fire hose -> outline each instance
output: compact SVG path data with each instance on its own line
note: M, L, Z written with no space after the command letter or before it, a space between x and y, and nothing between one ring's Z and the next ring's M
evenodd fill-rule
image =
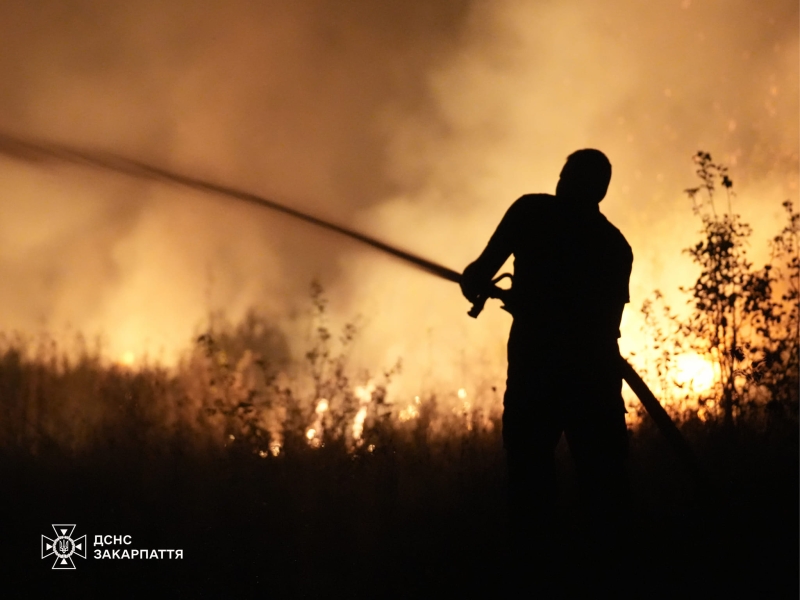
M163 182L244 201L282 213L322 228L333 231L379 250L440 278L456 283L462 278L460 273L406 251L394 247L370 236L316 217L255 194L181 174L156 166L114 154L88 151L62 144L21 138L0 132L0 154L27 162L56 161L105 170L137 178ZM708 481L688 443L657 398L627 360L621 357L623 377L675 452L693 482L698 488L705 489ZM474 304L468 314L475 319L483 309L486 299L490 297L503 300L508 292L496 286L501 279L512 276L504 274L492 281L492 285L487 294Z

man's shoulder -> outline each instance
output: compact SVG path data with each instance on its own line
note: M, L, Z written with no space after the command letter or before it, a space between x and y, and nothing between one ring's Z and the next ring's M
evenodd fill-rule
M516 200L515 204L519 203L526 205L548 205L553 203L556 199L554 195L543 193L531 193L523 195Z
M632 256L632 248L623 234L614 224L610 222L606 216L600 213L609 239L618 247L621 252Z
M536 193L525 194L518 198L508 210L519 215L526 214L539 213L543 211L550 211L556 209L555 198L552 194Z

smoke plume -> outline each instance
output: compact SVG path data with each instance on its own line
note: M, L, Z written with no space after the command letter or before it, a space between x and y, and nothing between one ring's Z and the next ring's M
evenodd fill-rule
M755 228L754 257L766 260L766 239L778 229L781 200L798 198L798 7L786 0L644 3L631 0L545 2L440 0L422 3L353 1L253 2L247 1L114 3L87 1L4 2L0 10L0 130L108 151L275 198L296 208L358 229L459 270L479 254L509 204L525 192L552 192L565 156L583 146L603 149L613 164L612 184L600 208L628 239L636 256L622 343L624 351L641 345L637 308L654 287L669 292L693 279L693 267L680 250L695 239L698 225L681 190L696 184L690 157L700 148L729 166L737 195L733 205ZM148 351L173 361L210 310L223 310L234 321L253 306L283 323L307 305L309 281L317 276L328 291L334 325L361 312L366 320L355 361L375 371L404 357L406 391L437 383L455 388L503 379L505 333L511 319L491 304L477 322L465 316L469 307L454 284L436 280L352 242L236 201L71 166L0 157L0 206L0 330L75 330L105 335L110 357ZM299 350L305 342L295 330L291 342Z

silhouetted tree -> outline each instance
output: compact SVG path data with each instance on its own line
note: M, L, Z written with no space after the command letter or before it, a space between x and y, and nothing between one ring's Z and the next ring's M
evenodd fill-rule
M760 332L763 344L757 349L760 355L755 359L749 376L752 382L767 389L770 395L768 407L772 410L788 410L797 415L800 386L800 213L795 212L792 201L787 200L782 204L788 221L782 231L771 241L773 273L776 279L776 287L780 296L780 301L775 301L770 314L771 320L762 319Z
M798 308L798 284L800 276L798 256L798 218L790 201L784 203L790 222L773 241L773 261L760 269L755 269L747 254L748 244L753 229L732 211L733 184L724 166L713 162L710 154L700 151L694 157L701 185L685 190L693 204L693 211L702 221L701 240L685 251L702 270L692 287L680 289L690 295L691 315L681 322L679 330L685 337L691 349L710 359L716 368L719 398L725 424L731 427L747 399L767 394L772 402L796 402L796 391L792 400L790 387L797 388ZM724 190L727 210L721 211L717 205L718 186Z

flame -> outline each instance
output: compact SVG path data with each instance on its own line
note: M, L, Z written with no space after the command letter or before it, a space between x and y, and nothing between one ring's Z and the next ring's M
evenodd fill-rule
M329 401L323 397L317 403L315 410L316 417L313 424L306 432L306 438L308 439L311 446L316 448L321 445L321 440L318 438L323 429L323 422L322 420L325 412L329 411Z
M715 379L715 372L713 364L708 360L695 353L679 355L676 359L677 374L675 378L678 383L684 385L689 385L691 389L697 392L704 392L709 390L713 386Z
M367 415L367 405L372 401L372 395L376 388L374 383L371 379L365 386L356 386L354 390L354 395L359 401L360 407L354 419L352 429L353 439L358 443L362 442L361 437L363 433L364 422Z
M466 390L464 388L460 388L457 392L457 395L459 399L464 400L467 396Z
M402 409L399 414L398 417L401 422L405 422L410 420L419 416L419 411L414 404L409 404L406 408Z
M352 430L353 434L353 438L359 441L363 432L363 425L367 414L367 410L366 406L362 406L359 410L355 417Z
M370 380L365 386L356 386L354 393L355 397L359 399L359 404L368 404L372 398L372 394L375 390L375 386L374 382Z

